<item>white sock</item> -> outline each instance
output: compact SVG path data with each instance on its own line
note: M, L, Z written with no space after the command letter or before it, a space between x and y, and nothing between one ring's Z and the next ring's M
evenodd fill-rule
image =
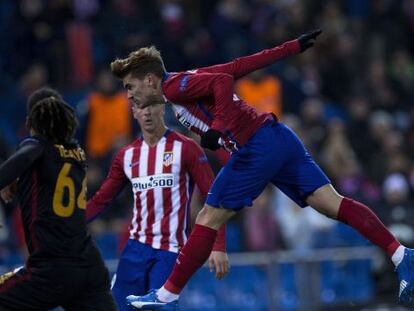
M400 264L403 259L405 251L405 247L401 245L396 249L396 250L392 256L391 259L392 261L396 267Z
M165 302L171 302L179 299L179 295L177 294L172 293L169 291L163 286L157 292L157 296L160 301Z

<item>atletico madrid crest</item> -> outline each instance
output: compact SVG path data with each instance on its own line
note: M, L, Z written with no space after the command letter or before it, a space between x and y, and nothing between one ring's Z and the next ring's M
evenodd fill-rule
M171 151L167 151L169 152L164 152L163 159L163 165L166 167L170 166L173 162L173 152Z

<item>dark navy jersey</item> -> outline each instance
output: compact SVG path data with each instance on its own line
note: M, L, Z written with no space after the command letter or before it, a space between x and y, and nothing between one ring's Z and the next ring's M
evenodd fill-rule
M102 263L99 252L88 232L85 220L86 196L86 164L84 152L77 143L62 145L54 144L39 136L26 138L20 145L16 153L0 166L0 190L18 178L18 188L17 193L20 205L26 241L30 255L29 263L33 264L46 261L62 262L66 264L83 265Z

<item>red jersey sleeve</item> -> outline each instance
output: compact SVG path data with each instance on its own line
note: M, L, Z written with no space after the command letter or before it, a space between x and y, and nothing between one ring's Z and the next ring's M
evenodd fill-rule
M234 81L233 76L225 73L208 73L184 72L175 75L163 84L163 90L166 97L171 101L177 103L183 102L196 101L201 98L205 97L214 96L215 109L212 111L215 117L210 127L221 132L224 132L226 123L225 120L225 116L230 114L233 103Z
M298 40L296 39L273 48L267 49L252 55L238 58L228 63L202 68L192 71L175 74L163 84L163 91L166 97L171 101L176 103L193 101L210 96L214 97L214 104L215 106L213 111L214 117L211 128L224 133L226 126L225 116L230 115L233 103L234 84L234 80L254 71L269 65L276 61L289 55L296 54L300 52L300 46Z
M112 201L121 191L128 181L128 179L124 173L123 166L123 159L125 150L123 149L117 154L112 163L108 175L97 192L95 194L87 203L86 214L86 218L87 222L91 222L93 220L101 213L107 208Z
M212 170L209 164L206 156L204 152L200 146L193 140L189 140L186 144L184 150L184 154L186 158L186 165L189 173L191 177L194 181L200 191L201 196L204 198L206 197L214 179L214 175Z
M232 75L236 79L240 78L256 70L260 69L269 65L276 61L286 57L290 55L294 55L300 53L300 45L297 39L288 41L278 46L268 49L263 50L257 53L247 56L237 58L230 62L202 68L197 70L201 72L220 73L226 73Z

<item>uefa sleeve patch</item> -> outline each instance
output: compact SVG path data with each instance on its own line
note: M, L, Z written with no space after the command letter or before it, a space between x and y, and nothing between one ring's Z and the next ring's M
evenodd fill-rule
M205 155L201 155L199 158L199 162L201 163L205 163L208 162L207 156Z
M188 84L189 76L190 75L184 75L181 79L179 85L179 89L182 93L183 92L186 90Z

